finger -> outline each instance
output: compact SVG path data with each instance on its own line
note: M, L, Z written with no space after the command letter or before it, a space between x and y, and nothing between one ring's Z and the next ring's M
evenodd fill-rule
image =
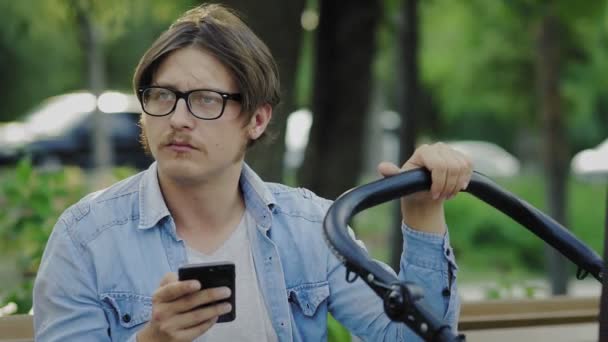
M230 312L232 308L231 303L219 303L172 316L160 326L162 331L169 332L191 328L212 319L217 319L217 317Z
M160 284L160 288L161 287L170 283L179 281L178 280L178 277L176 273L172 272L167 272L161 280Z
M153 295L153 303L159 304L160 303L165 303L173 301L183 296L194 292L200 290L201 284L196 280L189 280L187 281L178 281L170 283L160 287Z
M444 191L448 174L447 173L447 168L443 165L433 168L431 171L432 184L430 190L432 198L436 200L440 198Z
M472 162L470 158L462 153L461 157L465 165L465 173L463 177L462 178L462 185L461 189L463 190L467 189L467 188L472 176L474 167Z
M185 329L179 331L174 334L176 339L184 341L191 341L202 335L206 332L216 323L217 323L218 317L215 317L198 325Z
M441 197L449 199L456 195L460 189L459 187L460 183L459 183L462 171L464 169L464 165L456 155L455 151L448 149L442 149L438 151L438 152L445 163L446 171L446 181Z
M396 165L392 163L388 162L382 162L378 165L377 169L380 175L384 177L392 176L401 172L401 169Z
M170 309L173 312L181 313L185 312L190 311L198 306L207 304L230 298L231 293L230 288L226 287L217 287L195 292L185 296L173 302Z
M463 154L456 154L455 157L458 158L461 164L461 172L458 187L458 191L464 190L466 189L471 178L473 169L472 164L467 156Z

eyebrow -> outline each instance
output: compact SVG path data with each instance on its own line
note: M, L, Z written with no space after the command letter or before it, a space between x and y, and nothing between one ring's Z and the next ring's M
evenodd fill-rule
M170 84L160 83L154 82L150 85L152 86L165 88L181 92L186 92L196 90L206 90L215 91L220 93L233 94L238 94L239 92L240 91L232 92L225 90L212 87L200 87L187 89L182 91Z

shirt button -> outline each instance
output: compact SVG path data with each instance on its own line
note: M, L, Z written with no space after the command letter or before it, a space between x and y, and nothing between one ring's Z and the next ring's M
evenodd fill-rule
M451 290L450 292L449 287L448 289L447 287L443 289L442 294L445 297L449 297L451 293Z
M446 251L446 255L449 256L450 256L451 252L450 253L450 249L447 249Z
M122 318L122 321L125 323L129 323L131 320L131 316L128 314L124 314Z

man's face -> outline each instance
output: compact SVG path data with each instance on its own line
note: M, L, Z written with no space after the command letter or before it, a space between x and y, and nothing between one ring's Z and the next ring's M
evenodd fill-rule
M244 157L247 142L249 138L248 132L249 126L244 127L243 120L239 114L241 109L240 103L235 101L227 101L222 117L215 120L201 120L191 114L184 99L179 99L173 113L162 117L153 117L142 113L142 122L143 138L151 153L158 163L159 174L181 183L196 183L209 181L230 171L240 170L240 164ZM154 76L153 85L170 88L184 92L195 89L209 89L227 93L238 93L239 91L229 70L212 55L194 47L186 47L173 52L162 62Z

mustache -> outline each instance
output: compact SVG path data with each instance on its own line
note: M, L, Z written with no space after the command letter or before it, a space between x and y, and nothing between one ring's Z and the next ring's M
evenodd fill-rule
M164 136L161 140L161 146L164 146L172 144L177 143L184 145L186 144L196 149L202 149L202 145L195 141L191 135L180 132L174 131L172 130Z

